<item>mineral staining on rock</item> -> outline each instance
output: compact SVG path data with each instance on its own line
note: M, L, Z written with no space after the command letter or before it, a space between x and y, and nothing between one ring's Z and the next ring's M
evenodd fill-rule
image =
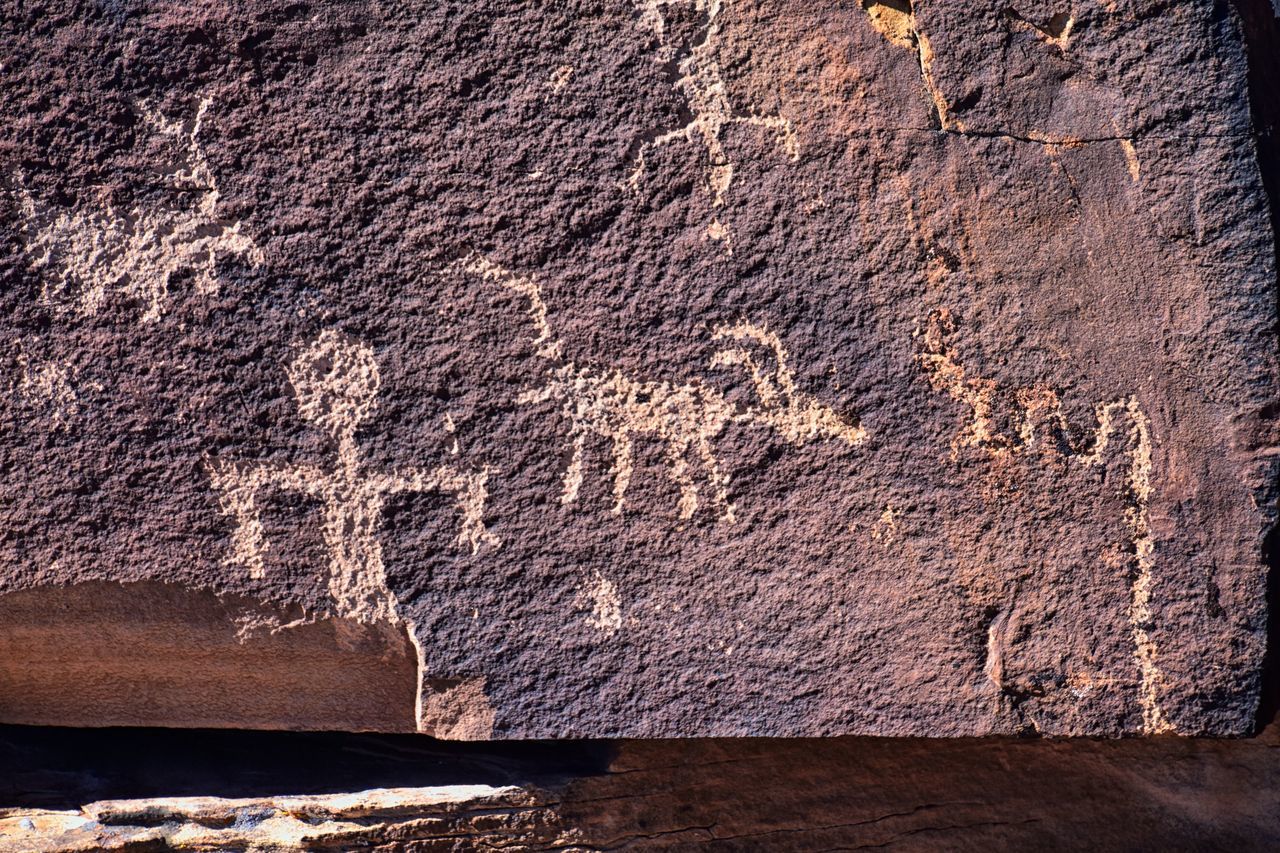
M121 608L99 610L84 584L150 584L150 610L252 601L244 626L224 612L190 635L294 652L378 633L357 651L335 648L326 667L357 659L396 707L380 717L343 703L328 715L217 704L200 725L372 725L462 738L751 735L1242 734L1254 725L1267 623L1262 542L1274 522L1274 252L1245 94L1245 59L1231 13L1205 3L1060 8L893 0L852 4L710 0L406 8L403 14L325 0L302 7L258 3L0 18L0 54L31 58L0 67L9 218L0 227L0 370L0 589L21 614L62 593L106 630ZM75 625L40 634L58 661L75 661ZM128 630L154 642L161 613ZM0 637L21 648L24 628L0 625Z

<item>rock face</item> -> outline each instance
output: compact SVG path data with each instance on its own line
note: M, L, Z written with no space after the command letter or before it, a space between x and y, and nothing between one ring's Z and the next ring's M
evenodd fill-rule
M1262 542L1272 522L1275 363L1273 242L1250 118L1244 38L1235 11L1218 3L761 2L747 0L551 4L28 3L0 17L0 156L6 165L0 204L0 591L0 719L21 722L415 729L453 738L740 735L1241 734L1253 729L1267 625ZM231 661L257 657L309 686L267 721ZM75 667L168 686L100 709L78 690ZM75 624L130 625L94 650ZM188 681L233 698L182 706ZM166 679L164 656L177 647L187 681Z
M154 849L171 851L261 850L276 851L344 851L373 847L386 853L509 847L518 850L586 851L593 848L573 843L578 833L563 831L544 794L515 787L496 788L484 785L462 785L436 788L383 789L331 795L233 799L213 797L189 797L91 803L79 810L0 810L0 853L89 853Z
M123 725L217 727L233 722L242 727L289 730L304 720L307 728L331 730L414 730L418 655L404 629L337 618L307 620L302 613L284 614L264 609L254 600L146 581L120 584L97 581L66 587L34 587L0 597L0 716L10 723L41 724L52 720L67 726Z

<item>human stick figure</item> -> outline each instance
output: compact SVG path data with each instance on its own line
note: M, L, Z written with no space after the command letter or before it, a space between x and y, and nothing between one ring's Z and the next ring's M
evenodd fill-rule
M264 556L269 546L261 520L259 499L265 490L274 488L304 494L323 502L323 538L329 554L329 589L337 614L364 622L398 621L395 596L388 586L377 531L387 497L398 493L445 492L453 494L463 521L456 542L476 553L484 542L498 547L499 539L485 530L483 522L490 468L465 473L445 464L428 471L417 468L384 472L366 470L354 434L376 409L380 378L372 348L329 330L303 351L287 369L301 418L330 435L338 449L336 463L329 469L311 465L290 466L214 460L207 464L212 483L220 495L221 510L236 519L231 560L246 566L255 579L265 575Z

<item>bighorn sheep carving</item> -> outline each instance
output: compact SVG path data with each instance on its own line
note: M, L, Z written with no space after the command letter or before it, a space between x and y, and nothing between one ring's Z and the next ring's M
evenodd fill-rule
M731 423L753 423L770 427L795 446L819 439L840 440L853 447L863 443L867 431L798 389L788 364L788 355L776 333L746 321L716 328L713 338L730 344L713 356L711 367L739 366L748 370L759 404L745 407L728 400L719 390L697 379L681 384L647 381L627 376L619 370L580 365L563 357L563 344L552 337L540 288L534 280L511 273L476 253L458 263L463 271L494 281L528 300L528 314L538 333L533 342L537 355L552 363L542 387L524 392L518 401L529 404L557 401L570 425L571 459L563 480L562 503L575 503L584 477L589 437L596 435L612 442L613 514L621 514L633 471L633 441L638 436L661 440L670 476L679 488L678 517L689 520L699 508L699 488L691 468L691 454L702 467L704 480L713 492L712 500L722 521L734 522L736 511L728 495L729 480L718 462L711 442ZM752 349L761 350L776 363L770 371Z

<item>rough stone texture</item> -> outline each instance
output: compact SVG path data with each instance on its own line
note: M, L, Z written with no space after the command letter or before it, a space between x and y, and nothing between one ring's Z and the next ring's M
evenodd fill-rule
M339 851L375 847L380 850L542 849L568 850L585 849L571 843L572 834L559 832L554 814L535 791L478 785L439 788L374 790L348 794L244 799L197 797L91 803L79 810L0 810L0 853L63 853L137 849L186 850L328 850Z
M245 642L328 620L414 638L413 727L454 738L737 735L1242 734L1253 729L1267 625L1262 539L1271 525L1275 371L1273 242L1250 116L1244 41L1235 9L1217 2L810 2L621 0L607 3L20 3L0 13L0 279L0 590L93 602L81 584L163 582L293 616L257 622ZM4 622L9 672L34 667L53 652L22 640L34 616ZM213 654L193 667L229 692L241 686ZM246 701L203 725L259 725ZM34 720L22 694L0 700L0 718ZM325 705L290 717L299 728L348 713ZM162 652L143 630L131 659Z
M847 738L816 740L747 739L621 742L604 751L601 744L497 744L443 744L416 736L119 731L114 738L64 730L0 728L0 759L10 771L0 778L0 852L9 853L104 850L375 850L393 853L444 850L623 850L807 851L870 849L902 851L1078 850L1167 851L1272 851L1280 834L1278 735L1273 727L1254 740L1162 738L1116 740Z

